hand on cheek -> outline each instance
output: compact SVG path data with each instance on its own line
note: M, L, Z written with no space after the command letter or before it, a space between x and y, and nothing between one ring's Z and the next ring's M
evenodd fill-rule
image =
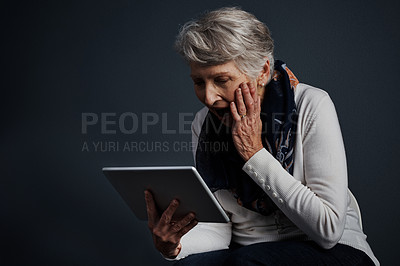
M233 141L237 150L243 159L246 161L252 157L258 151L263 148L261 137L262 125L260 117L261 108L260 105L260 98L257 93L255 86L249 83L242 83L235 92L235 101L230 103L230 107L233 119L232 130Z

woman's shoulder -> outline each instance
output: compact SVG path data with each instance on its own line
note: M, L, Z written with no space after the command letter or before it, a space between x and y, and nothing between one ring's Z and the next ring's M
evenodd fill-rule
M295 91L295 100L297 108L299 112L307 112L305 113L316 112L325 103L329 105L333 104L331 99L328 93L321 89L307 84L299 83Z
M334 130L339 129L339 131L334 131L340 133L340 129L339 125L336 121L338 120L335 106L328 93L321 89L305 84L300 84L296 87L295 96L295 100L297 109L298 117L298 128L300 135L302 135L304 139L312 129L316 127L320 127L331 130L332 133Z
M305 102L310 103L308 102L316 103L325 98L329 98L329 94L325 91L321 89L307 84L301 83L299 83L296 88L295 91L295 102L299 105Z
M209 110L206 106L204 107L197 112L194 118L193 123L194 125L194 123L198 123L202 124L204 120L208 113Z
M202 118L204 119L207 114L209 109L207 109L209 108L205 106L202 108L196 113L195 118L195 119L198 118L198 119Z
M192 131L198 135L199 134L203 123L206 116L207 116L209 109L206 107L204 107L198 111L195 116L193 121L192 122Z

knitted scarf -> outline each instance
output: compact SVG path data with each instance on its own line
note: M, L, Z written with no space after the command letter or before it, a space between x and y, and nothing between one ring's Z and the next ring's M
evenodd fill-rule
M269 215L278 209L269 197L242 169L245 162L238 153L234 145L230 128L226 127L214 114L209 111L204 121L198 140L198 144L196 152L196 167L202 177L208 186L213 192L222 189L229 189L235 197L239 205L265 215ZM261 105L262 135L263 146L272 154L274 158L280 162L283 168L291 174L293 173L293 153L297 120L297 111L294 99L294 90L298 83L298 80L282 61L276 60L275 65L274 74L271 80L266 87L263 101Z

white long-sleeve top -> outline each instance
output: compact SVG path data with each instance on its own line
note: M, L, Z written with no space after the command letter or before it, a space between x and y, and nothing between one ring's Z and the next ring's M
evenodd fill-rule
M295 100L298 112L298 118L297 131L294 150L294 164L293 175L289 174L273 156L265 149L261 149L245 163L243 169L270 197L281 211L269 216L264 216L239 205L230 191L226 190L219 190L213 193L230 218L231 222L226 224L206 223L200 223L181 239L182 249L177 259L196 253L228 248L231 241L244 245L262 242L295 239L313 240L322 247L328 249L339 243L351 246L364 252L379 266L378 262L366 240L366 236L362 231L357 212L351 208L347 185L347 170L344 146L340 128L334 105L329 96L325 91L301 83L295 89ZM197 147L198 139L202 126L208 111L206 107L197 113L192 124L192 139L194 147Z

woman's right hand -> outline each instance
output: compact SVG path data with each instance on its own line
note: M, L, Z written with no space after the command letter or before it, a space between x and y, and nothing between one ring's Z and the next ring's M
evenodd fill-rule
M179 253L181 249L180 238L198 224L194 213L190 213L181 219L176 221L172 221L172 217L179 205L178 200L174 199L160 217L156 207L152 193L146 189L145 194L145 199L147 208L148 220L148 224L149 228L152 233L155 246L166 258L175 258Z

